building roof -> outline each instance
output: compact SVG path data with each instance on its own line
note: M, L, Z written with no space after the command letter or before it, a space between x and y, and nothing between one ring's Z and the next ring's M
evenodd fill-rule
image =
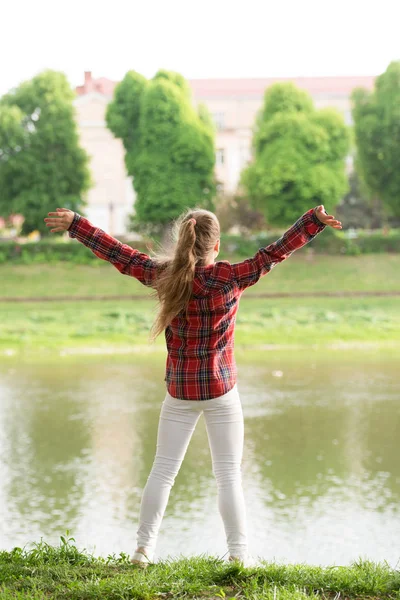
M258 98L263 96L266 88L275 83L280 82L291 81L301 88L306 90L312 95L332 95L349 96L354 88L363 87L372 90L376 76L328 76L326 77L266 78L248 78L192 79L188 80L194 95L197 99L201 98L248 97ZM106 96L112 96L116 82L104 77L93 79L91 72L85 72L85 80L83 85L76 88L76 93L81 96L91 92L96 92Z
M365 87L372 90L375 78L374 76L341 76L339 77L267 78L239 79L198 79L188 80L196 97L204 97L243 96L251 96L258 97L263 95L266 88L275 83L282 82L291 81L299 87L308 91L311 95L322 94L329 94L350 95L352 91L355 87Z
M96 92L106 96L113 96L114 89L118 82L113 81L107 78L103 77L95 79L92 76L91 72L84 72L84 85L76 87L76 93L81 96L92 92Z

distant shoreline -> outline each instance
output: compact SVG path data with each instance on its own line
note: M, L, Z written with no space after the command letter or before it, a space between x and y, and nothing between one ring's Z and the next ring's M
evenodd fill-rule
M36 356L43 355L50 352L53 356L62 357L86 356L133 355L149 355L159 353L166 354L166 347L162 345L153 345L149 343L148 345L143 344L128 346L121 345L109 346L91 346L93 345L69 347L65 346L44 348L27 349L26 347L16 348L0 348L0 356L9 357L15 357L22 354L27 357L32 354ZM264 352L293 351L304 350L317 352L330 351L340 352L356 350L363 352L374 350L400 350L400 341L380 341L372 342L350 341L343 342L339 341L333 343L308 345L294 344L252 344L246 345L236 344L236 350L237 356L242 352Z
M392 291L339 291L337 292L331 291L298 292L294 293L283 292L267 293L252 293L242 296L245 299L301 298L334 297L396 297L400 296L400 290ZM15 297L0 297L0 303L14 302L25 303L49 302L104 301L148 300L154 300L149 294L136 294L134 295L128 295L76 296L72 295L64 296Z

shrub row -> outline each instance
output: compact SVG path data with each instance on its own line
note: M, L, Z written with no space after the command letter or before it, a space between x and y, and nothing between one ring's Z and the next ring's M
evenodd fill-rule
M25 244L21 244L14 241L0 241L0 263L12 262L21 264L44 263L63 261L79 264L87 264L98 263L96 256L82 244L70 241L42 240L38 242L29 242ZM310 243L309 247L314 249L316 253L333 254L356 255L370 253L400 253L400 230L392 230L387 233L377 231L372 233L359 231L356 238L349 237L347 232L327 229ZM233 255L243 257L254 255L258 248L267 246L279 237L279 233L248 236L222 234L222 243L223 257ZM135 247L142 251L148 252L145 243L134 243Z
M400 253L400 230L392 230L386 233L382 231L371 232L361 231L357 231L357 237L350 237L348 232L334 230L328 227L322 234L317 236L308 246L318 253L337 255L337 254L354 255L373 253ZM230 255L230 253L240 256L248 256L253 254L258 248L267 246L278 239L279 233L264 235L258 235L249 237L245 237L238 235L222 235L222 245Z
M28 242L23 244L13 241L0 241L0 264L8 262L13 262L17 264L49 263L53 263L61 261L79 264L101 264L97 257L87 248L81 244L75 241L67 241L43 240L36 242ZM146 245L142 243L140 244L135 244L135 247L147 253Z

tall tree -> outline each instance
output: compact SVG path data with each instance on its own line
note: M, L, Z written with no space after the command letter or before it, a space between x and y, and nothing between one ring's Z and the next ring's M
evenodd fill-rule
M26 122L22 111L16 106L0 106L0 161L4 164L19 152L27 147L32 130Z
M52 71L46 71L23 83L17 88L0 99L0 212L4 217L14 213L21 213L25 218L22 228L22 233L38 230L45 235L49 233L42 216L57 206L62 206L79 211L84 205L83 197L90 184L90 178L87 153L79 146L78 134L73 105L74 94L64 74Z
M356 167L360 176L366 184L375 204L381 200L388 214L396 217L400 217L400 61L391 63L385 72L376 79L375 88L372 92L359 88L354 91L352 96L353 104L353 115L357 152Z
M338 203L348 187L344 162L349 146L349 135L342 116L333 109L316 110L309 95L291 83L277 83L266 90L263 106L256 120L253 142L254 161L243 171L241 181L254 208L262 212L269 223L279 226L286 226L295 219L310 206L324 204L328 210Z
M214 130L204 108L196 110L192 103L189 85L180 74L161 70L150 81L134 71L128 72L116 89L113 101L108 106L106 117L107 124L114 135L122 140L126 151L125 160L128 173L133 177L133 183L137 198L135 204L134 227L146 228L150 233L159 233L187 207L198 205L208 208L213 208L212 200L215 192L214 171L215 154L214 145Z

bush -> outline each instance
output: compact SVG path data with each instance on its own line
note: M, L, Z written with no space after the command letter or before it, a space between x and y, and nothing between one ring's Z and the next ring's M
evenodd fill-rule
M379 253L386 252L395 253L400 252L400 230L393 229L384 234L382 231L370 233L362 231L358 234L357 243L362 253Z
M279 236L279 234L259 234L246 237L241 235L225 234L221 234L221 243L222 253L225 255L249 256L255 253L260 247L264 247L275 241Z
M9 240L0 242L0 264L8 262L12 262L17 264L52 263L60 261L78 264L101 264L98 258L87 248L81 244L75 241L68 241L42 240L38 242L29 242L24 244ZM146 253L147 251L144 243L134 245Z
M375 231L372 233L364 231L358 231L355 237L349 237L349 233L345 231L336 231L331 228L327 228L310 243L309 247L314 249L318 253L322 254L343 255L355 255L371 253L400 253L400 230L392 230L388 232L380 231ZM222 249L224 254L234 254L238 256L250 256L256 252L259 248L267 246L278 239L281 234L277 232L275 233L262 234L246 237L238 235L232 235L222 234L221 239Z

